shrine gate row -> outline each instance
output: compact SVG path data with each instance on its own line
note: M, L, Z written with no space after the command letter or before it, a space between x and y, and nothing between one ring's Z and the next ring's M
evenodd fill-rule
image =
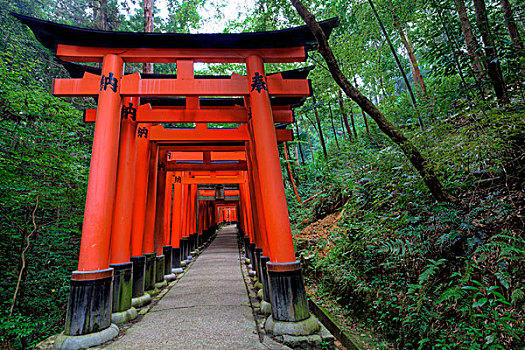
M112 324L125 322L136 317L136 309L150 301L158 286L175 277L199 247L213 236L218 225L224 222L236 223L241 233L246 253L263 287L265 303L271 307L271 317L278 322L305 322L310 318L300 266L295 256L277 146L278 142L292 140L292 132L282 127L293 121L292 107L311 94L308 68L266 75L264 63L304 62L315 40L305 26L280 31L236 34L176 34L104 32L73 27L13 14L21 22L28 25L40 42L55 53L69 71L72 78L54 80L52 91L55 96L96 97L97 108L85 110L85 121L95 123L95 128L78 268L73 272L64 335L68 337L83 337L97 333L103 334ZM247 75L215 76L194 75L194 62L217 63L244 63ZM125 74L124 63L176 63L177 75ZM327 36L337 24L337 18L320 23ZM161 123L196 123L194 128L169 128ZM232 129L208 127L207 123L231 123L240 125ZM102 64L99 69L70 62L97 62Z

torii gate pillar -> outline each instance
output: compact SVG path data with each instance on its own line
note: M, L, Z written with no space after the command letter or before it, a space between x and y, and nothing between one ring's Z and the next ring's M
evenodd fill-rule
M64 334L72 336L82 335L109 328L111 324L113 270L109 265L110 236L114 203L119 143L121 98L120 93L120 85L123 72L123 59L115 54L108 54L103 57L102 78L109 80L109 85L102 84L98 97L98 116L95 128L84 218L80 251L78 269L72 273L70 293Z
M267 263L272 311L272 319L267 320L266 329L272 333L275 321L294 322L303 321L310 318L300 263L296 261L286 200L283 183L271 106L267 86L263 59L258 56L249 56L246 61L248 75L251 86L250 95L250 101L252 112L253 133L257 163L262 191L262 204L264 208L270 257L270 262Z

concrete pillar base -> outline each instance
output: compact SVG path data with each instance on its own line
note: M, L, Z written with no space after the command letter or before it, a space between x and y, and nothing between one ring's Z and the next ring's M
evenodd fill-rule
M170 273L172 274L165 275L164 278L165 281L168 282L174 281L177 277L174 273Z
M158 295L161 292L156 288L154 289L152 289L145 292L145 293L149 294L151 298L152 298Z
M264 300L261 302L261 306L260 311L263 315L271 315L271 304Z
M152 301L152 299L150 295L146 293L141 296L132 298L132 307L139 308L148 304Z
M125 311L121 312L113 313L111 317L112 321L112 323L119 325L125 323L126 323L137 318L138 314L137 310L133 307L131 307L131 308Z
M164 287L168 285L167 281L165 280L161 281L163 282L157 282L155 285L155 289L159 289Z
M265 323L265 329L267 332L277 336L278 335L285 335L302 336L314 334L320 330L320 326L319 322L315 316L311 315L310 317L304 320L295 322L277 321L273 319L273 316L269 316Z
M118 336L119 332L119 327L112 323L109 327L101 331L83 335L74 336L70 336L63 334L58 335L55 341L54 345L54 349L59 350L72 350L83 349L99 345L104 343Z
M258 299L262 301L264 298L263 289L259 289L257 293L257 295Z

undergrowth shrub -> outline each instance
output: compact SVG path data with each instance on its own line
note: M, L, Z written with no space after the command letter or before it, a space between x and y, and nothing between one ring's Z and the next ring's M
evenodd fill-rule
M414 129L409 134L433 164L448 190L460 199L455 204L440 204L433 202L418 175L399 150L383 137L376 136L371 140L363 138L345 144L340 151L330 153L325 173L316 176L318 183L310 192L320 191L328 196L344 192L350 198L338 209L345 211L327 239L331 242L328 250L314 248L307 253L314 256L305 268L307 276L319 294L335 298L349 315L362 320L401 349L517 349L525 346L525 339L523 307L525 298L525 251L523 229L523 151L524 118L522 113L491 110L465 110L434 122L424 130ZM321 199L314 199L307 206L291 205L292 217L312 217ZM294 221L294 232L301 231L309 222Z

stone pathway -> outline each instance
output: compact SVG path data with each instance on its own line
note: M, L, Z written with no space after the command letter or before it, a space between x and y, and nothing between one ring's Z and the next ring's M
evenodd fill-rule
M192 265L178 283L138 322L126 330L126 334L103 348L106 349L156 349L182 349L186 350L207 349L268 349L269 347L260 343L240 266L237 239L237 229L233 226L227 226L220 231L215 239Z

